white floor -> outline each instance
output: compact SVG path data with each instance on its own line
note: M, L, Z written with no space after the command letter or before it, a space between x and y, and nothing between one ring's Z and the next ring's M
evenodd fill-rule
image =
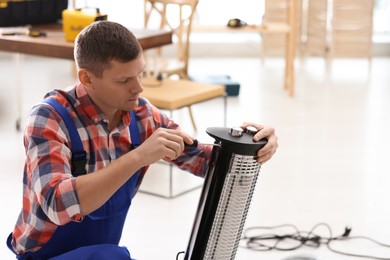
M197 74L228 74L241 83L240 96L228 98L228 126L238 125L245 120L259 122L274 126L279 137L279 149L273 160L263 166L245 227L293 224L306 232L319 222L329 223L335 236L341 234L347 225L352 227L352 235L365 235L390 245L390 212L389 201L390 171L389 167L390 143L390 58L373 58L371 74L366 60L335 60L330 73L326 74L323 59L309 58L304 64L297 62L296 95L290 98L283 89L283 61L278 59L268 59L263 66L257 58L247 59L196 59L192 61L190 71ZM73 83L71 62L54 59L42 59L26 55L19 65L19 73L15 74L15 57L4 53L0 53L0 171L0 209L0 259L15 259L5 246L5 238L12 230L21 206L22 193L23 146L22 133L15 131L15 121L19 113L17 87L20 83L22 96L21 114L24 119L29 108L52 88L62 88ZM168 199L140 193L135 198L123 235L122 244L128 246L135 258L144 260L165 259L176 259L176 253L186 250L201 189L196 190L173 199ZM236 260L264 259L283 259L291 256L308 255L318 259L354 259L330 252L325 246L318 248L305 247L291 252L257 252L239 247ZM194 113L200 130L194 135L203 142L213 141L205 132L206 127L222 125L222 100L216 100L194 106ZM144 190L164 193L167 186L166 176L167 169L157 165L145 181ZM338 249L390 258L390 250L372 246L367 242L354 243L342 242ZM175 173L174 191L180 191L181 185L196 186L202 183L200 178ZM185 109L174 113L174 118L183 124L183 128L193 133ZM320 229L319 233L327 237L326 229Z

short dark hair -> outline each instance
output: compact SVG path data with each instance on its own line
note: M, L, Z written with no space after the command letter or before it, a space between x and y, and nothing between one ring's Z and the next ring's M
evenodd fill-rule
M132 32L125 27L117 23L109 21L98 21L89 25L80 32L75 41L74 52L75 61L78 68L85 68L100 78L104 70L109 68L111 66L110 61L115 60L122 62L128 62L137 58L142 51L142 49L138 41Z

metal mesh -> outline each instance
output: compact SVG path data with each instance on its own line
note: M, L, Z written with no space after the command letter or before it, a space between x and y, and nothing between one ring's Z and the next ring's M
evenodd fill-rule
M219 202L204 256L204 260L223 259L234 259L245 222L248 211L260 169L260 165L253 158L253 156L248 156L233 154L233 155L223 187L223 190Z

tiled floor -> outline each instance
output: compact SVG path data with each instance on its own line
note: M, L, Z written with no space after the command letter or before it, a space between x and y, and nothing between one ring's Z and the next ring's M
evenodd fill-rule
M390 58L373 58L371 74L367 72L368 65L366 60L338 60L334 62L331 73L326 74L324 60L312 58L306 60L305 64L297 62L296 95L292 99L283 91L283 61L269 58L263 66L257 58L249 59L194 59L189 70L196 73L213 74L228 74L241 83L240 96L229 98L228 126L238 125L244 120L260 122L274 126L279 137L279 149L273 160L263 166L245 227L278 225L288 223L297 225L299 229L307 231L319 222L327 222L331 227L335 235L342 233L347 225L352 227L352 235L366 235L390 245L390 209L388 205L390 197L390 172L388 164L390 151ZM26 57L17 75L13 56L0 52L0 156L0 206L1 210L0 219L0 259L14 259L5 246L5 238L12 229L21 205L21 187L23 160L23 145L21 133L15 131L15 121L18 115L17 86L19 81L22 87L22 118L26 117L29 107L40 100L43 94L52 88L61 88L72 83L71 64L67 61ZM176 253L186 249L200 193L199 189L171 200L140 193L135 198L123 235L122 244L127 245L135 258L145 260L164 259L176 259ZM354 259L330 252L325 246L318 249L306 247L292 252L256 252L240 248L236 256L238 260L264 259L271 260L302 254L313 256L317 259ZM194 106L199 132L193 134L202 141L213 141L205 133L206 127L222 125L222 100L216 100ZM374 254L384 257L390 257L390 250L385 251L366 242L352 243L343 242L337 248L357 253ZM159 166L148 177L143 188L147 190L166 189L166 169ZM176 176L174 180L174 188L179 191L183 181L195 186L201 184L201 179L187 175L185 180ZM174 117L187 130L192 133L186 109L174 113ZM317 232L327 236L326 228Z

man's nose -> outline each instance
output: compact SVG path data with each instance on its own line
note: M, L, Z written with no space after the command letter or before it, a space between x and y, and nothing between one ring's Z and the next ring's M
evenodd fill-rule
M131 91L135 93L139 93L143 92L144 88L142 83L142 79L141 78L137 78L135 85L131 88L133 90Z

